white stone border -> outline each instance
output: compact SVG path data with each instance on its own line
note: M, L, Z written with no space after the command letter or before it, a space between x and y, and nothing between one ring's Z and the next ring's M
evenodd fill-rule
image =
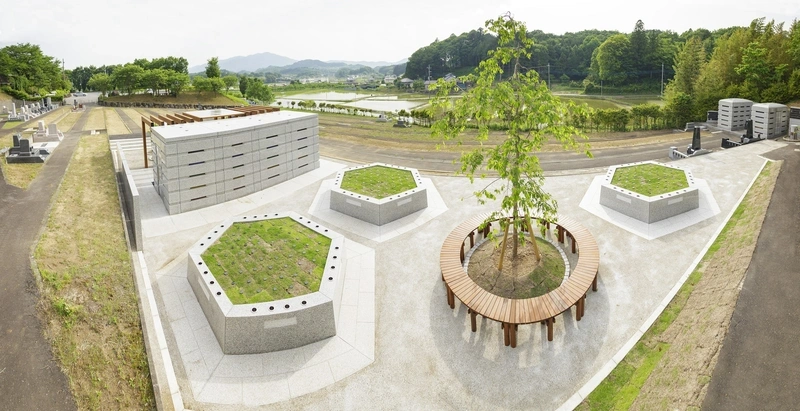
M344 278L345 266L344 237L294 212L284 212L246 216L228 220L211 230L188 251L188 277L190 284L225 354L248 354L270 352L298 347L336 335L335 318L338 314L341 297L341 284ZM201 256L215 242L235 223L249 223L289 217L299 224L331 239L331 243L320 285L319 291L290 298L268 302L249 304L233 304L219 283L219 278L209 270Z

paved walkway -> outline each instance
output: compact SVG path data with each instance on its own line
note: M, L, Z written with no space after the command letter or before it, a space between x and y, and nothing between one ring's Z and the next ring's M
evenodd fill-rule
M44 338L36 313L38 298L37 288L31 271L29 258L32 246L48 214L51 199L62 178L79 139L80 133L69 133L48 160L38 177L26 191L6 184L0 175L0 253L2 260L2 270L0 276L0 345L0 396L3 409L34 410L62 410L75 408L66 378L53 358L50 345ZM74 129L82 129L88 117L88 109L75 125Z
M797 178L800 172L800 152L796 152L797 145L790 145L765 155L770 158L784 160L745 280L715 369L702 409L716 410L795 409L800 403L800 357L798 353L800 338L800 328L797 324L796 314L800 303L800 251L800 189Z

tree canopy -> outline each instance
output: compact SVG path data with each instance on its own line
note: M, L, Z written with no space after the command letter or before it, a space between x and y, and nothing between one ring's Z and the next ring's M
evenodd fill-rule
M480 202L501 198L501 209L492 215L491 219L508 216L514 229L513 258L517 251L517 239L522 238L521 232L530 227L528 216L535 215L552 221L556 217L557 203L543 188L544 179L542 169L536 154L550 137L560 142L566 150L580 147L575 137L582 135L577 128L567 123L570 116L585 113L584 109L563 102L549 91L546 83L540 80L538 73L523 66L522 61L530 58L535 42L526 35L525 24L506 15L486 22L487 29L498 37L498 46L480 63L476 74L462 79L475 85L461 98L452 101L449 95L455 84L439 80L436 85L437 94L433 102L433 111L442 113L441 118L432 125L432 134L446 140L460 140L462 133L469 127L476 127L478 141L486 141L490 130L498 126L505 131L506 139L492 148L484 146L463 154L460 160L460 171L472 181L483 167L498 174L498 178L474 194Z
M44 55L39 46L33 44L26 43L22 44L10 45L0 49L0 76L8 81L11 89L26 95L44 95L57 90L68 90L71 86L68 79L63 75L61 62L53 57Z

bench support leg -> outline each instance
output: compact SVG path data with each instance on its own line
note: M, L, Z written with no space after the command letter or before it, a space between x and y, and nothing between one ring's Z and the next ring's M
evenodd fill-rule
M581 299L581 319L585 314L586 296L585 294Z
M508 324L509 331L510 343L511 348L516 348L517 344L517 340L516 336L517 332L517 325L515 324Z
M509 347L510 343L510 324L506 323L502 323L502 325L504 336L504 345Z
M465 256L464 243L462 242L460 250L460 260L463 265L465 258Z
M472 332L476 332L476 319L477 313L474 311L470 309L468 311L470 315L471 319L471 330Z
M593 281L592 285L592 289L595 293L596 292L598 288L597 287L597 274L596 274Z
M571 250L574 255L576 252L576 242L574 237L570 235L571 240Z
M550 318L546 320L547 328L547 337L548 341L552 341L553 339L553 325L555 321L555 319L554 318Z
M469 233L470 244L470 248L471 250L474 246L474 242L475 232L473 231Z
M453 308L454 310L454 294L449 286L446 285L447 299L448 304L452 310Z

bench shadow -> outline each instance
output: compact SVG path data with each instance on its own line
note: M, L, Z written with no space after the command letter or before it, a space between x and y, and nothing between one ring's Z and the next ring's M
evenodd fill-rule
M597 292L588 291L584 318L575 321L575 306L556 317L553 342L547 341L547 327L539 323L519 325L516 348L504 347L503 332L499 322L478 316L476 333L471 332L470 319L466 306L456 298L455 308L451 310L447 303L444 282L436 281L430 302L430 324L432 336L442 362L447 365L451 372L474 399L484 402L483 406L518 409L553 409L558 407L592 377L605 361L598 361L597 356L605 342L609 320L610 304L608 295L605 291L601 272ZM455 405L463 402L462 391L444 389L440 395L449 397Z

